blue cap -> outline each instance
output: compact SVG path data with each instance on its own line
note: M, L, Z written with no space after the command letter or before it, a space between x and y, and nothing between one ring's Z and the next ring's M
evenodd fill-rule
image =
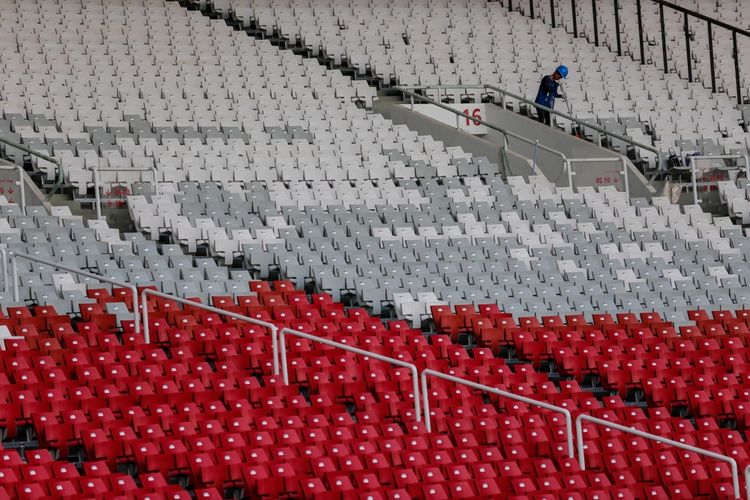
M565 65L561 65L556 68L556 72L560 74L564 80L567 76L568 74L568 69Z

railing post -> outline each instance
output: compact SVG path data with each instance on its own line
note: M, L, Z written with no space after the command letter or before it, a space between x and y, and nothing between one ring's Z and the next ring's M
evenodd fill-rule
M732 32L733 44L733 50L735 71L736 87L738 103L740 104L744 104L741 93L741 87L740 66L738 46L737 34L736 30Z
M641 5L642 0L637 0L637 8L638 26L639 36L640 56L641 64L646 64L645 55L643 27L642 4Z
M698 205L699 203L697 189L696 168L695 164L696 162L696 158L691 158L690 163L691 181L693 192L694 205Z
M623 178L625 185L625 190L628 200L630 200L629 177L627 159L623 154L622 158L623 172Z
M578 36L577 12L576 0L571 0L571 6L573 25L573 33L575 38L579 37Z
M708 35L709 51L709 56L710 68L712 91L714 94L717 90L716 85L715 64L714 55L713 27L713 22L708 21L707 24Z
M549 0L550 4L551 25L551 28L556 28L556 20L555 9L554 0Z
M98 169L95 165L92 169L94 184L95 197L95 201L96 217L98 221L102 219L100 184L99 173Z
M537 153L539 145L539 140L538 137L535 141L535 143L533 153L532 170L531 172L533 176L535 173L537 162Z
M414 96L412 95L410 95L410 107L411 111L414 111Z
M158 175L158 171L156 167L155 166L151 168L153 177L154 187L154 194L159 197L159 188Z
M684 32L686 47L687 66L688 72L688 80L691 84L693 80L692 75L691 47L689 27L689 20L688 13L684 11L683 16L684 28Z
M597 4L597 0L592 0L592 16L594 35L594 42L595 46L599 46L599 38L598 17Z
M20 199L20 207L24 214L26 209L26 199L25 186L26 188L24 169L20 166L16 166L17 171L19 176L19 180L18 184L20 193L19 195Z
M617 52L618 56L622 56L621 30L620 21L619 4L619 0L614 0L613 4L614 6L614 12L616 32L616 36Z
M564 168L567 170L567 174L569 183L569 187L574 190L573 180L574 172L573 174L572 167L572 162L571 160L566 158L564 161Z
M3 289L6 294L9 290L8 275L8 261L7 250L4 248L0 248L0 260L2 264Z
M664 73L668 73L668 63L666 41L666 31L664 13L664 6L661 2L659 4L660 25L662 46L663 58L663 67Z
M11 273L13 296L14 301L17 302L20 300L19 294L18 281L18 270L16 256L13 254L10 255Z

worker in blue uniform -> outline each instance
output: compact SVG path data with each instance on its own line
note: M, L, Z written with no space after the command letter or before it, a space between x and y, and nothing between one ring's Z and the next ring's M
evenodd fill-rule
M558 92L559 84L559 80L567 78L568 72L568 68L562 64L556 68L555 72L551 75L545 75L541 81L535 103L548 108L554 108L555 98L566 98ZM538 121L547 125L551 125L551 112L538 108L537 107Z

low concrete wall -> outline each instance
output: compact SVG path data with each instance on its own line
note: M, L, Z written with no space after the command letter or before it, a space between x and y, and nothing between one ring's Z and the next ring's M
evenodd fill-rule
M0 196L4 196L10 203L16 203L20 204L20 197L19 174L15 164L9 162L4 160L0 160L0 164L3 168L0 171ZM46 198L33 182L26 172L23 172L24 177L25 197L27 206L37 206L44 205L49 208L49 204L46 202Z

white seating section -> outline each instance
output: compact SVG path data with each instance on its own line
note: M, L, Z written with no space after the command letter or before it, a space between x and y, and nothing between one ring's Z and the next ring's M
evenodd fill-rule
M16 205L7 203L4 197L0 197L0 246L10 254L26 254L138 286L152 286L163 292L191 298L196 297L206 302L211 295L248 295L250 276L247 271L231 270L217 264L213 258L200 258L184 254L179 245L160 245L153 241L148 241L141 233L127 233L123 235L103 221L84 221L81 216L73 216L67 207L54 207L49 211L43 206L28 206L25 213ZM8 307L33 304L54 306L58 313L80 314L82 304L96 304L97 300L88 297L87 289L112 289L112 285L18 257L19 301L14 300L11 285L6 292L0 290L0 305L5 312ZM125 303L113 301L107 307L110 313L116 313L118 320L134 319Z
M327 70L313 60L307 60L231 29L222 20L211 20L196 11L188 11L175 2L149 1L64 2L53 0L0 0L0 134L61 160L65 177L83 195L93 182L91 167L100 168L105 194L120 184L130 193L149 188L155 174L162 191L174 190L180 181L218 182L227 187L249 181L351 180L397 178L457 174L453 158L438 141L418 135L369 111L377 92L363 81L353 81L336 70ZM52 165L39 162L38 167L53 176Z
M129 203L137 228L154 236L170 230L175 241L192 248L204 241L210 254L224 262L249 267L258 278L281 276L302 285L312 283L338 300L350 296L379 314L385 305L394 306L398 313L417 322L435 303L500 303L505 311L529 314L657 311L679 324L691 308L735 309L750 305L750 239L728 218L714 218L697 207L682 208L657 197L652 205L642 198L629 201L617 190L585 188L575 193L566 188L556 188L539 176L529 181L511 177L506 185L499 177L464 177L433 181L333 183L255 185L245 192L231 193L212 185L183 184L183 192L155 197L138 197Z
M292 41L298 39L315 54L321 51L339 64L345 59L363 75L368 64L374 74L386 82L404 85L452 85L488 83L534 98L541 75L551 72L560 62L569 65L571 74L565 85L575 115L581 119L594 120L614 131L628 135L639 141L650 141L663 151L718 153L746 150L748 135L739 124L743 117L729 93L712 94L702 83L687 84L677 73L666 75L653 65L640 66L629 57L618 57L605 47L595 47L583 38L575 39L561 27L553 30L541 20L531 20L517 12L511 13L499 3L480 0L448 1L399 1L383 4L374 0L333 0L323 3L310 0L229 0L226 13L249 27L251 18L270 35L276 27ZM628 50L632 51L637 40L637 28L626 30ZM679 45L673 44L672 62L680 66ZM621 2L624 11L635 13L635 2ZM570 14L563 13L562 22L571 32ZM678 43L683 31L673 29L670 36ZM649 24L648 39L656 37L659 30ZM651 5L647 17L650 23L658 22ZM584 13L579 16L579 26L591 19ZM543 14L549 3L543 1L536 9ZM578 2L580 9L590 9L590 2ZM602 7L602 23L607 23L606 9ZM650 46L649 51L655 53L659 48ZM722 82L726 76L726 66L722 71Z

